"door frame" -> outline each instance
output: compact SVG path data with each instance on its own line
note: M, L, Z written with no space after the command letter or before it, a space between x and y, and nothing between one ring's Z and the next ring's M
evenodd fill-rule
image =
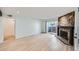
M14 18L13 22L14 20L14 39L15 41L16 35L15 36L16 33L16 29L15 31L16 25L16 20ZM3 23L3 40L3 41L7 41L5 39L5 28L4 27L5 27ZM6 18L5 16L5 19L9 19L9 18ZM10 20L11 19L12 19L11 17Z

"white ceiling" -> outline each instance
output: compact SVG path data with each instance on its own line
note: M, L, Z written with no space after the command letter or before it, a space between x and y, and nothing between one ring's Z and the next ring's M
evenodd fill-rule
M26 17L31 18L44 19L54 19L69 12L73 11L77 8L71 7L2 7L1 9L0 7L1 11L2 9L3 15L9 15L10 14L14 16L12 17Z

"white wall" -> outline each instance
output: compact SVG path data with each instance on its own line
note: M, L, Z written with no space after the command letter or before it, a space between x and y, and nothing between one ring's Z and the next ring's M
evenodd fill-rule
M40 21L35 19L30 19L32 18L28 19L30 18L25 18L21 17L23 18L16 18L16 39L23 37L29 36L32 35L39 34L41 30L40 29Z

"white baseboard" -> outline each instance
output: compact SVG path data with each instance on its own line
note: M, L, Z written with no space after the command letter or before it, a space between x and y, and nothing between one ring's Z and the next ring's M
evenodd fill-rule
M26 37L34 36L40 34L39 32L38 34L34 34L28 35L20 36L16 36L15 39L18 39Z

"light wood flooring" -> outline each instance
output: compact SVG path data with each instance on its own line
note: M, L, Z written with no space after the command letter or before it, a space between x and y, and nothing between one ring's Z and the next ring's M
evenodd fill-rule
M36 35L22 38L8 41L3 42L5 43L0 44L0 51L73 51L73 46L70 46L66 45L60 41L60 40L55 37L55 35L47 34L38 34L40 35Z

